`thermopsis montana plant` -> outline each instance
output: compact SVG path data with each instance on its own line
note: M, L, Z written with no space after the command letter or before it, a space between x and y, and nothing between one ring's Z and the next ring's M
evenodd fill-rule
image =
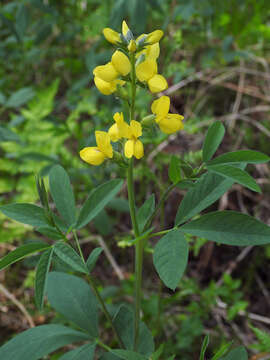
M250 216L232 211L219 211L197 216L221 197L235 182L257 192L261 191L255 181L245 170L247 164L269 162L269 157L259 152L245 150L226 153L217 157L213 157L224 136L225 130L221 122L214 122L207 132L202 151L202 162L199 167L193 168L182 159L172 156L168 172L171 184L160 197L156 206L154 193L138 208L135 203L133 176L134 157L140 159L148 154L143 145L144 128L157 127L166 134L171 134L183 129L183 116L169 113L170 101L169 96L162 96L152 102L151 113L143 119L136 119L135 103L137 89L142 88L153 93L159 93L168 87L166 79L158 73L157 60L160 52L159 43L163 35L161 29L138 36L136 40L124 20L121 34L109 28L103 30L105 38L117 48L108 64L97 66L93 71L95 85L103 95L115 94L129 105L129 119L124 119L123 112L112 115L113 121L108 131L95 131L96 147L86 147L80 151L81 158L91 165L99 165L106 161L113 161L127 169L128 198L134 238L130 243L135 248L135 275L134 310L127 305L121 305L116 311L109 309L98 289L92 275L92 271L101 252L101 248L95 248L85 261L76 232L94 219L121 189L124 180L114 179L95 188L80 209L76 209L74 196L67 173L60 165L53 167L49 175L50 192L59 215L52 211L43 178L37 176L37 187L42 207L31 204L7 204L0 208L5 215L24 224L30 224L52 241L48 242L41 241L24 245L11 252L0 260L0 270L33 253L42 252L36 269L35 298L37 306L42 310L45 293L51 305L72 324L64 326L56 324L42 325L28 330L13 338L0 348L0 360L38 360L65 345L80 341L85 343L58 358L64 360L72 359L89 360L96 358L105 360L124 359L130 360L163 359L162 352L167 344L156 344L149 329L141 320L142 312L141 305L143 280L142 276L144 248L150 238L159 238L153 250L153 262L161 281L172 290L176 289L186 268L189 248L184 234L202 238L222 244L241 246L270 244L270 227ZM173 229L154 228L153 222L174 187L188 189L177 211ZM241 346L228 352L228 346L222 349L211 359L232 359L247 360L247 351ZM99 330L99 309L103 312L115 336L110 344L105 344ZM50 271L58 260L65 264L69 270L81 274L84 279L65 272ZM201 351L200 360L204 358L209 339L205 337ZM69 243L74 241L77 252ZM172 353L169 359L176 358Z

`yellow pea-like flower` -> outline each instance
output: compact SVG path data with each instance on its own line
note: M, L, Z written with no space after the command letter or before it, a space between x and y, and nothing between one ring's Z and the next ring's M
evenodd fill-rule
M159 126L162 132L166 133L167 134L171 134L183 129L183 124L182 120L185 118L182 115L169 113L170 102L170 98L167 96L163 96L153 102L151 108L152 112L156 115L155 121Z
M103 31L104 36L108 42L113 43L111 44L116 44L121 42L121 38L119 33L115 31L110 28L104 28Z
M146 38L147 43L152 44L159 42L160 40L163 36L163 31L161 30L156 30L152 32L147 35L147 40Z
M157 64L155 60L151 59L146 59L146 60L142 62L136 66L136 75L137 77L141 82L150 80L156 73L157 75Z
M120 113L115 113L113 117L115 124L112 125L109 130L108 133L111 139L111 141L115 142L121 139L122 138L128 138L130 133L129 125L124 121L123 113L122 112Z
M113 151L112 147L110 143L110 138L109 134L103 131L96 131L95 134L97 145L96 147L86 147L80 151L80 157L86 162L90 164L95 166L99 165L104 162L105 158L112 158L113 156Z
M93 70L93 74L99 78L107 82L110 82L116 79L119 75L119 74L112 63L113 62L110 62L104 65L98 66Z
M148 84L149 88L152 93L155 93L163 91L168 88L168 85L166 79L161 75L157 74L152 77L152 78L148 80Z
M110 95L114 92L116 91L117 87L117 83L115 80L110 82L105 81L100 78L96 76L94 78L94 82L99 91L104 95Z
M142 158L144 154L144 150L142 142L138 139L142 134L142 128L140 123L134 120L132 120L129 127L130 131L129 136L126 138L130 139L125 143L124 151L125 155L128 158L132 158L130 157L134 156L138 159Z
M117 72L124 76L126 76L131 70L131 65L128 57L122 52L118 50L113 53L111 60L113 66Z

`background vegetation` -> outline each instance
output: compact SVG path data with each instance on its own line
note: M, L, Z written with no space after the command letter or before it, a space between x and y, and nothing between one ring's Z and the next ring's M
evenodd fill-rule
M169 182L167 171L169 155L173 153L196 164L201 155L199 151L207 127L217 119L223 121L227 131L222 150L255 149L270 155L269 139L270 135L270 72L269 68L270 8L268 1L244 0L174 0L116 0L112 1L78 0L2 0L0 7L0 204L15 202L38 202L38 195L35 190L35 174L46 176L53 165L59 163L69 172L78 199L82 201L93 187L101 182L122 174L114 164L92 168L79 159L78 152L85 145L94 145L94 129L107 129L112 120L112 114L120 109L119 100L112 96L104 97L93 87L92 68L110 59L111 49L101 34L105 26L120 30L120 24L124 18L135 33L149 32L160 27L165 32L159 65L160 71L168 80L169 88L165 93L171 96L173 111L185 115L185 130L174 136L155 135L153 145L152 134L144 138L147 156L136 167L136 202L141 205L145 191L153 193L153 178L158 179L159 192L156 188L156 199ZM218 245L191 238L192 254L186 275L175 293L161 288L150 259L145 258L144 279L144 304L145 320L154 331L155 338L171 344L171 353L181 354L185 359L193 359L194 350L199 350L204 333L211 333L211 347L213 351L230 339L247 346L251 355L258 352L270 352L269 319L270 299L270 246L241 248ZM98 244L105 249L95 272L105 298L122 301L123 293L133 295L132 258L128 245L130 222L127 212L126 190L113 201L88 229L79 235L86 255ZM11 336L31 326L51 322L53 311L48 304L43 313L38 313L33 302L33 269L38 259L33 257L0 273L0 338L2 344ZM235 186L212 208L238 210L253 215L270 225L269 187L269 168L265 164L256 166L254 175L263 190L263 195ZM8 220L0 213L0 257L19 244L32 241L37 237L31 228ZM178 188L173 193L159 220L170 226L184 191ZM140 107L139 118L149 113L148 102L153 96L142 91L138 95L137 103ZM62 322L60 317L53 321Z

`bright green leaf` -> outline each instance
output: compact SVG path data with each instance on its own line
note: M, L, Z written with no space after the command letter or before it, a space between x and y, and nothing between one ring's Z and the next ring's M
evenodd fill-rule
M240 184L256 192L260 192L261 194L261 190L254 179L245 171L239 168L232 166L228 165L218 164L219 165L215 165L207 166L208 170L232 180L235 182Z
M14 263L24 258L29 255L37 252L46 250L47 249L51 246L47 244L42 242L37 242L39 243L32 243L26 244L21 246L9 253L0 260L0 270L1 270Z
M6 343L0 348L0 359L7 360L38 360L57 349L74 342L89 340L89 336L86 334L61 325L49 324L51 325L43 325L32 328L25 331L16 336Z
M215 121L210 127L207 132L205 140L203 146L203 151L202 153L203 161L206 162L210 160L218 148L223 138L225 133L225 129L223 125L220 121Z
M144 203L139 209L137 215L137 220L140 234L143 231L145 226L153 213L155 209L155 197L153 193Z
M48 276L48 299L52 307L66 318L74 323L82 329L86 330L90 335L92 337L96 338L98 335L98 307L96 298L91 290L89 285L83 280L78 277L64 273L58 272L50 272Z
M87 260L86 265L89 271L89 274L93 269L98 259L103 250L101 247L97 247L91 252Z
M186 267L188 258L188 245L183 235L179 230L172 230L160 239L154 249L154 256L153 254L154 265L161 279L167 287L173 290L177 287Z
M204 360L205 358L205 353L209 344L209 335L206 335L204 338L203 342L201 347L200 356L199 360Z
M192 221L182 226L180 229L185 232L195 236L202 237L215 242L229 245L240 246L261 245L270 243L270 227L256 219L248 215L232 211L219 211L217 212L212 212L202 216L198 219Z
M59 360L93 360L94 358L95 349L96 345L94 344L86 344L82 346L68 352L59 358Z
M119 179L114 179L103 184L94 189L91 193L81 209L76 226L77 230L87 224L106 206L119 191L122 187L123 181Z
M52 197L59 212L63 218L67 225L72 226L76 221L76 211L74 195L71 186L69 177L65 170L59 165L55 165L51 170L49 174L50 187L50 191L52 195Z
M40 311L41 309L42 311L44 301L45 291L46 293L47 277L50 268L52 257L53 252L53 248L49 248L51 249L46 250L41 256L37 266L35 278L35 300L36 304Z
M34 227L39 227L48 226L48 223L46 219L44 210L42 208L32 204L22 203L13 203L15 204L11 204L0 206L0 211L4 213L7 216L12 219L25 224L28 224Z
M270 159L268 156L260 152L251 150L239 150L241 151L230 152L223 154L208 162L208 165L212 165L228 163L238 163L242 162L247 163L261 163L268 162Z
M223 344L221 347L211 359L212 360L219 360L226 352L227 354L227 352L232 345L233 343L233 341L231 341L231 342Z
M78 254L71 246L60 241L56 243L54 247L54 251L59 258L68 265L72 267L73 270L87 274L88 272L87 268L81 258Z

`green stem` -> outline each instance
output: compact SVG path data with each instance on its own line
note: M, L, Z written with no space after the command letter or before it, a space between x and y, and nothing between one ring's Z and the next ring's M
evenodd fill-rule
M111 326L119 343L122 348L125 348L123 343L122 340L118 334L116 329L113 323L112 317L108 311L106 306L90 274L86 274L86 277L96 297L102 308L104 314ZM86 265L86 263L80 246L77 234L75 230L73 230L73 234L77 245L80 256L84 264Z
M133 120L135 120L134 115L135 117L135 106L136 88L136 83L135 64L135 55L133 52L130 56L131 68L131 95L130 114L130 121Z

